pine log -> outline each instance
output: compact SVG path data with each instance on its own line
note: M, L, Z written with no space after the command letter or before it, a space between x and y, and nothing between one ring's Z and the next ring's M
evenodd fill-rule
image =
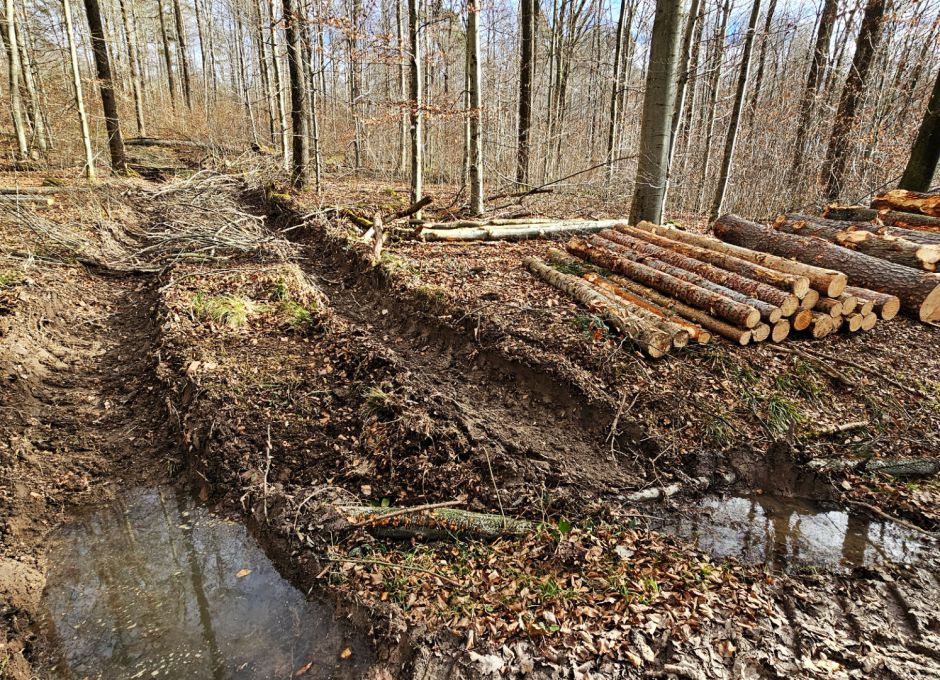
M835 333L842 329L846 321L846 317L842 316L837 317L832 318L833 327L829 334Z
M583 220L562 221L546 224L511 226L485 226L451 229L425 229L420 232L420 238L427 241L457 242L466 241L521 240L533 238L542 238L559 234L594 232L609 228L624 221L618 220L587 221Z
M800 309L791 319L792 326L793 330L800 331L807 329L813 320L813 311L810 309Z
M852 224L797 214L779 215L774 224L774 228L783 232L821 238L846 248L909 267L922 269L926 271L935 271L940 260L940 246L916 243L899 237L856 228Z
M935 232L940 232L940 218L892 210L879 210L858 206L846 206L830 205L824 212L824 216L830 219L857 222L877 222L894 228L924 233Z
M857 296L858 304L854 311L862 315L863 317L873 313L875 308L874 300L870 299L864 299Z
M813 338L819 339L833 332L835 327L833 317L826 313L812 312L812 320L808 328Z
M887 209L912 213L935 217L940 217L940 194L929 194L899 189L877 194L871 201L871 207L877 209Z
M872 303L872 308L868 310L868 313L875 312L879 318L886 321L895 317L900 310L900 300L896 296L858 287L851 286L846 289L846 292L866 301ZM863 315L866 313L862 311Z
M663 356L671 347L672 339L664 332L639 318L626 315L621 308L611 302L584 280L572 275L562 273L547 265L537 258L529 257L524 260L525 266L534 274L547 283L564 292L585 306L593 312L602 316L612 324L622 334L636 342L639 347L651 357L656 358Z
M492 539L511 536L521 536L531 533L535 528L533 524L525 520L497 515L478 513L451 508L439 508L403 513L401 508L390 507L352 506L340 508L352 525L363 525L368 532L378 537L394 539L422 538L428 540L445 540L455 535L483 539Z
M765 323L760 323L752 329L752 340L758 343L763 342L769 338L771 333L771 327Z
M890 219L887 214L904 215L922 220L934 220L937 224L933 231L928 228L905 228L899 225L886 224L879 216L883 214L871 209L862 209L872 216L870 220L833 217L832 215L840 213L833 211L827 212L825 218L815 218L824 219L845 225L845 229L861 230L884 236L890 236L907 240L916 243L928 245L940 245L940 218L933 218L905 213L894 213L890 211L882 211L886 219Z
M680 347L686 345L690 337L700 344L707 344L710 339L710 333L699 326L691 323L653 303L629 292L605 278L594 272L586 272L581 276L593 285L610 293L641 309L645 310L665 324L664 330L672 334L674 347Z
M843 317L845 318L847 327L850 332L856 332L860 330L862 326L863 320L863 315L859 314L853 314Z
M766 303L772 307L779 308L781 316L789 316L799 307L799 299L791 292L786 292L776 287L756 281L677 252L629 235L619 230L600 231L599 236L624 246L638 254L645 255L692 272L707 280L744 295L751 299ZM780 318L770 319L770 315L776 315L772 310L768 310L766 318L774 323Z
M878 317L875 313L873 313L863 316L861 327L861 330L865 331L869 331L873 329L877 323Z
M821 298L814 307L815 310L823 313L827 313L834 318L842 316L844 312L843 304L839 300L831 298Z
M662 261L650 255L644 255L623 244L595 235L588 238L588 243L595 247L609 249L621 259L627 259L634 262L662 272L686 282L757 310L760 318L776 322L783 315L779 308L714 282L686 269ZM625 240L630 238L619 234Z
M685 303L707 311L709 315L716 316L735 325L752 328L760 321L760 313L754 308L676 277L671 274L619 256L608 248L591 245L581 239L573 239L567 244L568 251L598 265L660 291Z
M927 273L844 248L820 239L782 233L742 219L733 215L726 215L715 221L714 226L716 234L732 243L744 247L761 248L780 256L789 256L817 266L825 266L840 270L850 277L854 284L898 297L904 312L922 321L940 321L940 274Z
M804 310L813 310L818 302L821 298L821 294L814 289L811 289L803 299L801 302L800 308Z
M620 276L612 275L609 279L624 289L644 299L655 303L665 310L672 312L714 333L743 346L748 345L752 338L752 331L734 326L718 319L699 309L692 307L636 282Z
M781 342L787 338L791 329L790 320L784 319L774 324L774 325L771 331L770 339L775 343Z
M734 256L676 240L668 236L669 228L662 227L643 220L637 227L622 224L615 227L617 231L645 240L651 243L713 265L755 281L793 292L801 300L809 289L810 281L806 276L789 274Z
M850 315L855 312L858 305L858 298L852 295L844 293L838 299L842 304L842 313L845 315Z
M714 238L669 227L657 226L655 233L666 236L672 239L750 261L788 274L808 277L812 288L829 297L835 297L841 294L847 282L847 278L844 273L811 265L765 252L735 245ZM646 222L642 222L636 227L644 229L643 225L656 226Z

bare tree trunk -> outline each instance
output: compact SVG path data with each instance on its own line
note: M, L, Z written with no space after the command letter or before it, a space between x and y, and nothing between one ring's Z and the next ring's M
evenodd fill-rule
M84 0L91 38L98 79L108 138L112 170L122 175L128 171L116 99L114 92L110 62L98 0Z
M419 43L418 8L418 0L408 0L409 20L410 78L410 100L411 113L410 122L411 144L411 204L417 203L423 196L423 156L422 67L422 56ZM420 218L420 211L415 217Z
M16 33L16 39L18 43L18 50L21 57L21 72L28 99L27 111L32 125L32 135L30 141L30 147L34 158L38 158L38 154L45 154L48 147L47 141L48 133L35 76L34 65L29 52L25 34L27 30L25 15L20 23L20 28Z
M141 81L141 66L137 46L135 27L131 24L126 5L127 0L120 0L119 5L125 36L131 74L132 88L134 98L137 132L139 136L146 136L146 128L143 111L143 103Z
M21 70L16 33L15 10L13 0L6 0L5 7L5 19L4 34L7 52L11 112L17 144L17 157L22 160L28 157L29 152L22 112L22 104L20 86Z
M918 134L912 147L909 159L899 184L899 188L913 191L928 192L940 158L940 72L938 72L919 130Z
M770 0L767 10L765 20L757 70L755 76L749 107L749 113L753 117L757 106L763 82L765 70L767 49L770 38L770 33L776 8L777 0Z
M672 177L672 166L676 144L676 138L680 121L685 110L687 86L690 76L692 52L692 43L699 12L700 0L693 0L685 23L683 39L680 55L680 70L677 82L676 103L671 117L669 144L669 176ZM667 182L663 199L664 205L667 199L669 187Z
M622 1L620 8L615 43L611 92L609 112L609 122L606 153L606 186L608 193L611 189L614 171L613 164L617 134L617 126L619 118L618 111L618 105L620 100L622 57L622 52L624 43L625 21L627 10L627 1Z
M361 21L362 8L360 0L353 0L350 19L351 27L348 34L347 43L349 58L349 105L354 127L353 149L354 153L354 168L359 169L362 164L362 125L359 111L361 95L359 41L358 33Z
M202 0L193 0L196 22L200 51L200 62L202 71L203 87L203 93L206 119L208 123L209 115L209 109L208 105L209 97L209 65L207 57L205 35L203 24L202 12L200 6Z
M521 0L521 32L518 119L517 153L516 162L516 182L520 185L527 185L529 180L530 136L532 121L532 103L535 66L535 26L536 0Z
M287 46L291 103L292 145L292 185L299 190L305 187L309 178L309 143L307 131L307 102L305 90L301 33L302 29L302 21L294 0L282 0Z
M845 173L849 155L848 150L849 140L857 115L859 100L866 86L873 56L881 39L881 26L885 11L886 0L868 0L856 44L855 55L844 86L829 142L823 173L826 199L834 200L842 193L845 177Z
M407 88L405 49L405 40L403 23L402 0L395 0L396 20L398 48L398 80L399 100L401 108L401 113L399 121L399 140L397 170L398 174L404 174L406 169L408 149L409 112L404 105L408 97Z
M657 0L651 43L643 110L638 166L630 220L633 224L645 220L657 223L661 222L665 191L668 175L670 126L675 103L676 73L682 12L682 0Z
M279 136L277 130L277 123L275 115L275 92L273 88L273 76L270 71L271 62L268 58L268 51L266 43L266 33L264 29L265 20L261 6L255 2L250 3L253 22L255 26L255 39L258 49L258 68L262 83L262 88L265 98L268 126L269 140L272 146L277 145Z
M81 77L76 47L74 38L73 25L69 0L63 0L63 7L68 44L69 48L72 79L75 92L75 102L78 113L85 158L85 176L90 181L94 181L96 177L95 164L82 90Z
M321 152L319 134L319 123L317 107L317 97L316 76L313 70L313 51L314 39L313 30L314 22L307 21L304 36L305 40L304 63L309 95L309 113L310 143L312 144L314 175L314 185L317 193L321 192L321 174L322 170L321 161ZM304 17L309 17L308 7L304 6Z
M760 0L753 0L753 4L743 47L742 58L734 101L715 192L709 213L709 221L715 220L721 211L724 199L734 153L740 116L746 91L755 31L760 9Z
M291 168L289 135L285 109L280 64L277 53L278 44L275 17L275 7L274 0L267 0L270 13L269 32L271 47L271 65L275 91L278 120L280 145L283 162L286 169ZM318 139L318 130L314 136Z
M812 118L821 72L828 55L831 35L836 16L838 0L825 0L820 18L806 82L801 99L793 155L789 171L790 185L800 184L806 149L806 142Z
M188 109L192 108L190 71L188 61L186 35L180 0L172 0L175 22L177 42L177 50L182 73L184 95Z
M484 209L483 200L483 162L481 125L482 113L481 93L482 79L479 49L479 8L476 0L468 0L467 36L469 99L470 108L469 115L469 143L470 213L475 216L482 215Z
M725 0L714 38L715 42L714 49L711 60L712 66L712 71L708 86L708 96L705 113L704 132L704 140L702 151L701 169L697 184L699 193L697 209L702 210L705 193L705 187L709 169L716 114L718 103L718 95L721 82L721 70L725 47L727 26L731 11L732 4L730 0Z
M165 17L165 12L163 4L163 0L158 0L158 13L161 32L163 51L167 73L168 85L170 93L171 105L175 110L177 92L175 76L171 54L168 34Z

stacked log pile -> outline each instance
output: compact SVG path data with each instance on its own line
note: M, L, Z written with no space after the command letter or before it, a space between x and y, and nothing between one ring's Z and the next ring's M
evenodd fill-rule
M886 320L897 314L901 301L890 295L847 285L850 279L841 270L804 262L669 227L642 222L635 226L620 223L594 234L569 240L566 250L548 249L549 265L536 258L527 258L526 267L545 281L563 291L607 320L611 326L630 338L648 355L655 357L689 342L706 343L716 334L740 345L764 341L781 342L796 332L819 339L840 330L848 332L871 330L880 318Z

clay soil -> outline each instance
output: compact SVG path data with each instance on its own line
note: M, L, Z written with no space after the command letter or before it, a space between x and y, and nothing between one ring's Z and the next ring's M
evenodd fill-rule
M301 587L315 587L376 639L381 658L373 677L822 677L935 677L940 671L939 582L929 569L890 567L831 573L823 570L776 572L711 557L645 526L649 508L629 501L630 493L680 485L666 512L705 492L770 492L867 503L929 531L937 529L936 485L841 473L816 478L802 466L812 457L935 456L938 423L934 330L899 319L868 334L795 344L814 350L812 361L765 346L738 348L719 341L650 363L584 312L525 273L518 263L548 243L432 245L395 237L376 267L354 228L324 206L353 204L366 214L401 204L400 193L378 182L332 183L333 196L282 201L247 180L236 208L264 219L271 239L251 252L212 251L212 261L181 259L146 268L133 254L153 243L147 228L175 213L172 199L140 180L73 194L43 215L46 231L3 224L3 283L0 287L0 466L1 673L27 678L49 651L37 628L46 538L75 505L101 501L129 486L178 478L198 484L203 499L250 522L281 568ZM398 506L455 502L468 509L529 519L536 528L528 539L482 543L464 536L438 543L379 541L338 507L371 504ZM507 206L505 213L589 214L590 206L553 204L543 196L537 204ZM864 419L871 425L838 438L812 435L828 424ZM830 364L847 378L835 384L818 363ZM924 397L885 383L878 374L900 380ZM846 367L846 357L877 372Z

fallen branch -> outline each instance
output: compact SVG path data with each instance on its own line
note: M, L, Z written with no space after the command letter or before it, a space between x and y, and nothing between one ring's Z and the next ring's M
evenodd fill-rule
M400 509L365 506L341 507L352 524L367 526L369 533L382 538L401 539L421 538L429 540L440 540L458 536L470 536L482 539L492 539L509 536L523 536L534 530L534 525L525 520L472 512L445 507L412 511L404 514Z
M623 221L623 219L594 221L577 220L516 226L482 226L452 229L423 229L419 236L422 240L447 242L452 241L478 241L523 240L533 238L544 238L558 234L585 233L600 231L611 227Z

